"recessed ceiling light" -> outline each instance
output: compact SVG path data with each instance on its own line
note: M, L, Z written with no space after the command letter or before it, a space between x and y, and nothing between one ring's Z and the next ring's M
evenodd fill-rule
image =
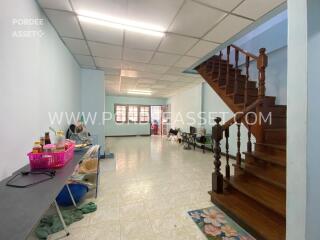
M122 69L121 72L121 77L137 78L138 76L138 72L133 70L128 70Z
M128 92L126 93L130 94L145 95L152 95L152 91L144 90L128 90Z
M82 10L78 10L80 11L77 11L78 17L81 22L85 22L104 26L131 31L153 36L162 37L165 35L165 30L163 27L155 25L148 24L146 23L133 21L128 19L118 18L110 16L103 15L98 13Z

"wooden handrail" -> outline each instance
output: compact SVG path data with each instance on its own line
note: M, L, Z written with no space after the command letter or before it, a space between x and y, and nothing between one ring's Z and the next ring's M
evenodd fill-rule
M248 52L245 50L235 45L231 44L230 46L236 49L240 52L247 56L248 56L256 60L258 59L258 56L255 55L249 52Z
M251 111L257 106L263 102L263 98L258 98L257 100L247 107L241 113L237 114L232 117L227 121L223 124L223 128L225 129L229 127L235 123L239 120L245 115L249 112Z
M221 50L219 56L214 56L214 62L209 65L213 65L217 63L217 57L219 57L218 83L222 82L222 73L226 74L225 81L225 94L233 93L233 99L235 104L237 100L236 100L235 96L240 95L244 95L243 107L244 111L235 113L232 118L227 121L222 125L220 123L222 119L218 116L215 120L216 124L212 128L213 151L215 160L214 163L215 168L212 174L212 192L219 193L223 193L223 176L221 172L221 141L223 138L223 133L225 134L226 152L226 164L225 168L226 178L230 178L229 149L229 127L236 123L237 136L236 134L237 145L236 162L237 168L242 168L241 147L241 123L244 118L249 118L245 124L248 130L247 152L252 152L252 140L251 142L252 131L251 120L253 113L260 112L265 99L265 90L266 68L268 64L268 59L265 48L259 48L259 56L250 53L235 45L231 44L226 48L227 57L222 70L222 52ZM258 94L257 98L254 102L250 104L252 98L256 96L252 90L249 72L251 58L256 61L259 79ZM241 73L243 69L239 69L239 54L245 54L245 80ZM260 128L253 124L253 129L259 138L256 137L257 140L262 139L263 135ZM235 49L233 67L230 63L230 51L231 47ZM243 79L244 81L244 90L243 91Z

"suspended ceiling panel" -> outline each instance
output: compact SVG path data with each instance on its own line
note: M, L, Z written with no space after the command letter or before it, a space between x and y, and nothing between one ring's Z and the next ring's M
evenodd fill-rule
M182 72L207 54L264 15L284 2L283 0L152 0L38 0L39 4L44 10L50 21L65 44L78 62L81 67L99 69L105 71L106 93L120 95L127 95L127 90L151 90L154 97L168 97L183 88L191 87L202 81L201 76L194 74L186 74ZM85 11L111 17L120 18L153 25L163 29L166 34L162 37L153 36L78 20L77 14Z

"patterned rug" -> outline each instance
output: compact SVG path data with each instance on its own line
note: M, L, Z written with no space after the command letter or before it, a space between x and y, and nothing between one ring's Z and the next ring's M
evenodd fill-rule
M208 240L256 240L252 236L241 227L216 206L214 206L209 208L191 211L187 212L193 220L205 235Z

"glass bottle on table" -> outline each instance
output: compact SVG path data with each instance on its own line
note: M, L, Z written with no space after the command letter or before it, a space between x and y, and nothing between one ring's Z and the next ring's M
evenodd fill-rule
M32 151L33 154L37 154L42 152L42 148L40 144L40 141L36 141L35 143L34 141L34 145Z
M51 144L51 140L50 137L49 132L46 132L45 135L45 145L50 144Z
M42 151L43 151L43 148L45 144L45 138L44 137L40 137L40 143Z
M56 146L56 150L59 151L64 151L65 149L65 141L64 132L60 130L61 131L57 131L56 136L55 142Z

